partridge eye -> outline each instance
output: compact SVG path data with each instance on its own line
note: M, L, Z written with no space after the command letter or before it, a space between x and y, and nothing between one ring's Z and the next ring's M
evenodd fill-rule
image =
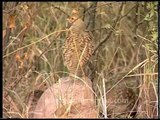
M74 20L73 16L71 19L72 20Z

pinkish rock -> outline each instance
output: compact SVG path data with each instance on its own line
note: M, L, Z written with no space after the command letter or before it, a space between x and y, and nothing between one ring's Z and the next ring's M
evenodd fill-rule
M87 78L82 78L86 80L80 81L82 80L72 80L75 78L65 77L66 78L61 78L59 81L59 83L57 83L48 88L42 95L39 100L36 106L34 113L34 118L98 118L98 113L96 109L96 105L94 95L94 93L92 89L92 85L91 81Z

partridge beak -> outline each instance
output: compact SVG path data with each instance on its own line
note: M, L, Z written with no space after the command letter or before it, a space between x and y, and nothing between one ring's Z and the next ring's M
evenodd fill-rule
M69 18L65 19L67 20L67 28L70 28L72 24L73 23L71 23Z

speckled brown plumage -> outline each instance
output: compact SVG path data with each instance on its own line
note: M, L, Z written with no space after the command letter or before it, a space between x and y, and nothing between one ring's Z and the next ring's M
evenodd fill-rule
M127 118L131 116L132 114L133 116L133 111L135 111L134 104L135 106L136 96L134 92L131 88L123 87L117 87L119 88L114 88L109 92L106 94L106 98L107 106L108 116L110 116L110 118Z
M72 74L74 74L80 76L84 73L83 70L84 67L90 58L93 52L93 46L92 39L93 39L91 34L88 30L87 32L85 24L77 15L78 14L72 14L72 16L68 19L69 23L73 24L70 26L69 31L68 37L67 37L63 46L63 49L64 63L67 67L69 72Z

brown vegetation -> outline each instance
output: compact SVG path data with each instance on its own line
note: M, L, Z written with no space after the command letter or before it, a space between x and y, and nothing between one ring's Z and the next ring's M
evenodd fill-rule
M137 112L133 118L157 118L157 99L158 77L158 58L157 52L158 48L157 41L158 37L157 22L158 17L157 10L157 2L3 2L3 118L29 118L29 111L33 105L34 96L38 100L43 92L48 88L54 84L57 83L60 78L68 76L68 69L63 65L62 47L67 33L66 26L66 21L73 9L77 9L80 13L82 18L85 22L88 29L93 33L95 46L94 54L86 66L85 71L86 69L88 76L93 83L92 84L95 94L97 108L99 112L99 118L105 117L106 118L111 116L108 116L106 97L107 98L107 93L114 91L113 89L122 85L133 90L136 96L135 105L137 105ZM111 117L116 118L125 118L120 114L119 116L112 114ZM38 91L38 96L36 96L36 91ZM127 115L128 118L132 117Z

